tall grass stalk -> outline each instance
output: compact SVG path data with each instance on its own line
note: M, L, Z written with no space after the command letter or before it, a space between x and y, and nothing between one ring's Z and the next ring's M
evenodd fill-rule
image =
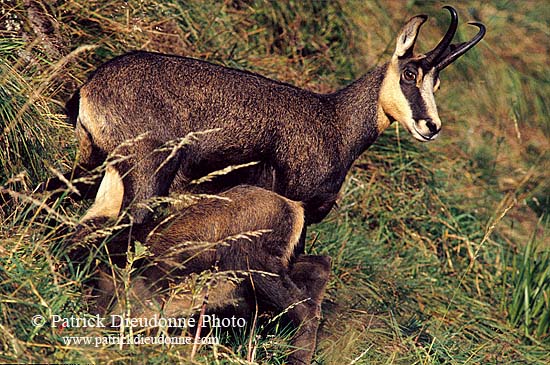
M518 255L514 255L511 259L511 273L509 280L512 290L508 305L508 317L512 324L522 330L526 338L535 339L547 339L550 335L550 248L542 244L542 239L534 236L527 243Z

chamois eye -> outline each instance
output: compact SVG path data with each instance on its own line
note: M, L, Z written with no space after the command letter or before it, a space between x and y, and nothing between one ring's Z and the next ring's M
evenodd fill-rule
M403 73L403 79L408 82L414 82L416 79L416 75L413 71L409 70L405 70Z

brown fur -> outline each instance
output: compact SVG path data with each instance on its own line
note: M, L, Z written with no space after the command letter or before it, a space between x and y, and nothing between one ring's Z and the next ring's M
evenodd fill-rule
M258 164L218 178L197 188L204 192L218 192L240 184L250 184L270 189L286 197L304 203L306 224L319 222L327 215L334 203L347 172L354 161L392 121L398 120L419 140L430 140L439 132L440 123L430 90L425 86L421 96L417 87L405 93L399 76L410 61L433 79L425 85L434 85L438 79L437 72L427 73L434 66L422 63L422 55L413 55L413 49L420 27L428 17L418 15L407 22L397 38L396 48L390 62L376 69L337 93L321 95L251 73L224 67L193 59L145 52L134 52L114 59L99 67L68 104L69 114L77 127L81 146L83 165L95 165L126 142L143 134L149 134L138 146L127 145L123 152L130 157L128 161L116 165L124 179L124 207L151 197L189 189L188 182L229 165L258 161ZM173 153L153 152L172 140L183 139L188 133L211 130ZM140 223L147 214L145 210L136 209L132 214ZM428 108L423 106L423 98L430 99ZM170 163L162 163L169 157Z
M315 346L317 329L320 317L320 306L330 270L330 258L323 256L301 256L291 260L287 254L293 251L304 223L302 205L264 189L250 186L238 186L220 194L218 198L208 198L181 210L171 212L170 218L162 217L162 223L157 222L133 226L134 237L144 243L153 255L151 261L141 275L133 279L129 297L135 303L133 316L140 317L151 316L161 311L166 316L186 315L204 302L206 291L194 296L185 288L195 275L207 270L211 270L218 279L214 280L208 293L208 307L210 311L229 306L240 312L250 312L256 300L261 310L287 311L288 317L299 328L292 343L297 349L288 361L294 364L306 364L310 362ZM98 308L104 311L113 297L124 295L119 282L103 272L100 276L98 290L101 294L98 300ZM227 279L233 272L241 279L241 283L231 283ZM180 290L180 296L171 296L168 289L177 285ZM127 241L123 234L116 239ZM241 236L242 232L249 232L248 237ZM260 236L250 232L261 232Z

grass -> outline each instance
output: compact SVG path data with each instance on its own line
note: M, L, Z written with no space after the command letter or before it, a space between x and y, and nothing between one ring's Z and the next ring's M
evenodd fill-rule
M550 287L550 282L548 275L550 268L550 252L547 250L539 250L540 243L534 236L524 248L520 255L515 256L511 259L513 271L511 276L512 286L514 289L512 297L508 305L508 310L511 323L522 329L526 338L533 339L541 338L550 331L550 298L547 293Z
M61 157L61 153L57 148L62 139L63 134L57 131L67 129L59 116L53 115L51 106L44 99L39 96L41 90L36 90L29 83L44 79L38 70L29 65L23 74L20 69L24 66L18 63L14 55L19 51L25 51L25 43L19 39L1 39L0 44L0 107L0 114L2 118L2 129L3 147L0 153L0 180L5 181L12 176L7 174L26 170L31 181L37 181L46 177L43 167L43 158L48 157L52 162ZM48 123L35 124L41 118L48 118Z
M550 362L550 266L548 238L549 191L550 81L547 70L549 9L540 2L495 1L482 3L470 1L455 4L462 20L482 20L488 28L487 36L478 46L442 73L442 87L436 96L444 134L433 144L417 144L401 129L392 127L363 155L349 175L338 206L325 221L309 230L308 251L333 256L333 274L323 308L323 320L315 360L321 364L544 364ZM202 346L192 361L190 346L165 346L91 347L62 344L62 335L89 335L85 330L30 326L33 315L87 315L89 311L82 282L92 270L77 271L64 262L65 234L86 209L86 203L72 203L68 198L47 207L44 197L31 190L53 172L44 166L66 171L75 163L75 142L70 127L63 122L61 105L95 67L113 56L135 48L187 55L253 71L323 93L335 90L386 59L391 54L398 29L412 14L427 13L432 18L421 30L418 48L425 51L441 37L449 19L438 3L413 1L407 3L378 1L299 2L237 1L229 2L69 1L44 5L58 24L57 34L63 41L58 55L47 41L37 41L22 1L2 1L0 53L1 197L18 197L0 206L0 362L123 363L243 363L248 357L259 363L282 364L289 349L289 331L276 322L261 330L224 334L222 345ZM458 37L465 40L476 31L460 25Z

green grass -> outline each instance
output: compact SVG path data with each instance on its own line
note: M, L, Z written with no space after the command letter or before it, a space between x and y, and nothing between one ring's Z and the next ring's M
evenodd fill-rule
M483 42L443 72L441 89L436 96L444 134L431 144L415 143L407 133L393 126L358 160L343 189L339 206L320 224L309 230L308 251L333 256L333 274L323 306L323 318L315 360L321 364L542 364L550 362L550 247L548 240L549 191L550 79L547 70L550 9L544 2L468 1L456 4L461 20L482 20L489 30ZM395 33L408 17L424 12L432 17L420 33L418 48L426 51L438 41L448 25L448 15L437 2L391 2L379 1L295 2L241 1L225 2L87 1L73 0L45 6L55 20L65 48L62 55L54 57L46 42L36 41L22 1L4 1L0 22L0 179L2 199L16 198L0 205L0 362L241 364L251 354L257 363L282 364L289 349L289 330L276 322L263 329L224 334L220 346L202 346L192 361L190 346L151 346L107 347L63 346L61 335L90 335L85 330L32 327L31 320L34 315L88 315L89 307L83 282L93 268L78 271L64 261L66 235L88 204L71 202L68 198L47 207L44 197L31 190L53 172L44 166L66 171L75 163L75 142L70 127L63 123L62 103L97 65L130 49L145 49L187 55L250 70L323 93L335 90L387 59L393 50ZM476 31L461 22L458 37L465 40ZM108 259L103 252L97 261Z
M535 341L549 333L550 329L550 281L549 277L550 267L550 251L544 249L540 250L540 243L534 236L523 249L520 255L516 255L511 259L512 263L511 283L514 289L512 297L508 305L509 316L511 323L523 330L525 337Z
M26 69L21 73L23 66L14 55L20 52L25 52L25 42L20 39L7 39L1 38L0 43L0 126L2 130L2 148L0 152L0 180L4 182L19 172L25 171L31 182L35 182L48 176L43 167L45 157L50 161L54 161L61 156L59 144L63 135L62 131L68 129L57 115L53 115L52 108L41 96L42 89L35 89L33 83L39 80L43 89L48 83L40 73L45 71L53 72L48 66L45 70L39 70L27 64ZM48 123L35 123L42 118L47 118Z

